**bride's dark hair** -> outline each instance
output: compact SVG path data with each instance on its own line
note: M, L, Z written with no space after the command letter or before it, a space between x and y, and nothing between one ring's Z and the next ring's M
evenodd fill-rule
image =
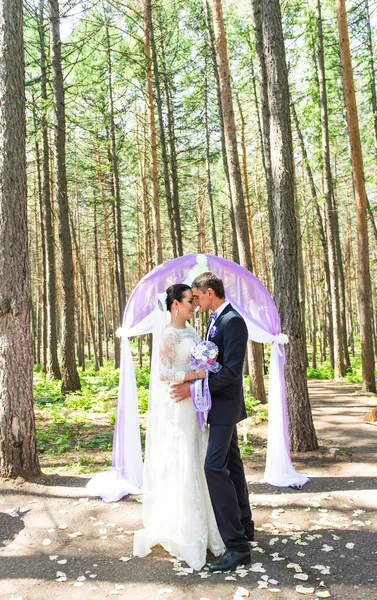
M191 291L191 287L185 284L173 284L167 288L166 292L167 296L166 300L167 310L170 311L174 300L181 302L184 296L185 292L189 290Z

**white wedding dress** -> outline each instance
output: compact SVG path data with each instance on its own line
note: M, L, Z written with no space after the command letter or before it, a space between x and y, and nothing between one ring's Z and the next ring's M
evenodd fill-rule
M216 556L223 552L224 547L216 523L209 495L204 472L204 462L207 445L207 433L200 430L197 424L197 416L190 397L176 404L169 395L169 382L182 383L187 370L192 348L200 339L191 325L181 330L168 325L162 335L160 350L160 380L151 391L150 398L151 408L148 417L145 460L144 464L143 521L145 528L135 532L133 555L143 557L150 553L153 546L160 544L172 555L184 560L192 569L199 570L205 565L207 548Z

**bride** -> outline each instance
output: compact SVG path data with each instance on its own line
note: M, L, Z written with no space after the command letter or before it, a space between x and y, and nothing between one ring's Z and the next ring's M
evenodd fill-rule
M201 339L187 322L194 314L194 301L191 288L184 284L173 284L166 291L166 310L170 313L171 321L161 335L159 381L151 386L144 467L143 514L144 529L135 532L133 552L135 556L143 557L150 553L153 546L160 544L172 555L184 560L192 569L199 570L205 565L207 548L217 557L224 549L216 523L207 487L204 471L204 462L207 444L207 433L198 428L197 416L190 398L175 404L169 394L169 384L204 378L205 372L202 368L196 372L188 369L192 347Z

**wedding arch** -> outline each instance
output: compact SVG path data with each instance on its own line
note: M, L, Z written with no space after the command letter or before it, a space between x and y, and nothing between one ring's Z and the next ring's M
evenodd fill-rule
M268 291L257 277L241 266L229 260L209 254L191 254L170 260L156 267L136 285L125 308L121 333L122 342L119 392L113 444L112 468L109 472L95 475L87 485L89 495L99 496L108 501L115 501L128 494L138 494L142 492L142 458L136 380L129 338L150 333L155 335L161 312L158 295L163 293L172 283L185 283L190 285L196 276L206 271L212 271L224 281L226 297L245 319L250 339L257 342L272 344L270 359L268 396L268 434L266 463L263 481L275 486L303 485L309 478L297 473L291 462L288 434L288 419L284 372L285 353L284 345L289 339L281 332L279 315L275 304Z

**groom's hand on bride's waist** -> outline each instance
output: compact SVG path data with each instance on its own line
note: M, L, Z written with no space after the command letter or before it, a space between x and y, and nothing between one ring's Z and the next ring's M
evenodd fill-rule
M175 402L179 402L186 399L191 396L190 386L190 382L189 381L179 384L171 384L170 387L170 393L171 397L174 401Z

